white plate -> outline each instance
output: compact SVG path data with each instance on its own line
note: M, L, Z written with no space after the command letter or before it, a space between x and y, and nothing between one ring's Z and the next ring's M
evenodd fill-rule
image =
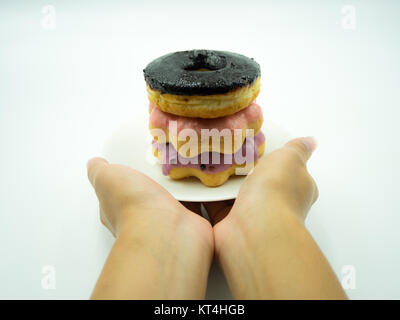
M173 180L162 174L161 167L157 160L152 154L151 143L152 139L149 133L146 120L142 121L135 120L123 126L113 134L106 142L104 146L103 153L104 157L110 162L126 165L144 173L161 185L173 195L178 200L183 201L204 202L234 199L237 195L244 176L232 176L226 183L221 186L211 188L204 185L195 177L188 178L181 180ZM269 120L265 120L262 130L266 138L266 154L280 147L290 139L290 134L280 126Z

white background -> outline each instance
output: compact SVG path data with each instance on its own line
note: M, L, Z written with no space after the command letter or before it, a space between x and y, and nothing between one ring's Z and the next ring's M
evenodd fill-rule
M310 212L307 225L341 280L343 266L352 265L356 271L356 289L346 290L351 298L400 299L400 263L399 140L400 134L399 41L400 1L223 1L217 2L207 1L142 1L53 1L48 3L41 1L2 1L0 7L0 299L18 298L53 299L88 298L113 242L111 235L100 225L96 198L86 178L85 164L89 157L100 154L105 140L120 126L135 118L147 121L147 103L142 70L150 60L172 51L199 48L235 51L254 58L262 66L262 90L258 100L265 112L296 136L313 135L319 140L319 147L308 165L319 186L320 198ZM221 275L213 270L209 284L208 298L229 297ZM43 266L54 265L56 272L56 290L46 290L41 286ZM352 4L356 10L355 30L342 27L342 6ZM51 29L41 9L49 3L56 9L56 27Z

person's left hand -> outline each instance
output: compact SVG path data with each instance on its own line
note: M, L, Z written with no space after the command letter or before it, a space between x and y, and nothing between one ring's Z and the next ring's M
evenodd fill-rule
M168 290L168 294L164 292L149 292L149 296L164 298L178 298L182 296L194 298L200 298L204 295L208 273L214 252L212 227L209 222L200 215L200 204L185 204L191 211L175 199L163 188L151 179L139 172L123 165L110 164L102 158L93 158L88 163L88 176L91 183L94 188L100 204L100 215L102 223L114 234L120 247L127 245L138 252L135 256L136 267L140 267L142 272L147 272L149 278L162 274L168 278L161 280L167 282L171 279L170 287L159 290ZM112 273L100 278L93 295L95 297L103 297L104 287L109 285ZM108 263L114 266L120 258L111 252ZM141 253L143 257L142 266L138 265ZM135 279L144 282L147 276L142 274L143 279ZM106 264L103 274L108 270Z

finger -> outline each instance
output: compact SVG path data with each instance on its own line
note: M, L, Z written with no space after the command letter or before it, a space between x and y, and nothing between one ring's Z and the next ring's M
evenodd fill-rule
M204 202L203 205L204 206L211 221L212 225L214 225L225 218L230 211L234 202L234 200L229 200L225 201L209 202Z
M304 163L305 165L308 160L315 149L316 149L317 145L315 138L311 137L303 137L301 138L297 138L290 141L285 144L284 148L288 148L296 151Z
M180 203L184 206L189 210L193 212L202 216L201 209L201 203L199 202L191 202L181 201Z
M104 158L96 157L91 159L87 162L87 172L89 180L93 187L95 187L95 184L96 178L101 170L105 168L108 164L108 163Z

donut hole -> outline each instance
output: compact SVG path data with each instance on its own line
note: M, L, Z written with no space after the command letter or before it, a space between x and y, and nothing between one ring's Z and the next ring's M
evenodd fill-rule
M205 68L201 68L197 69L189 69L191 71L201 71L199 72L213 71L211 69ZM188 69L184 69L187 70L188 70Z
M188 57L189 59L183 67L184 70L188 71L192 71L207 72L219 70L225 68L227 64L225 56L218 55L211 51L205 50L194 50L190 56Z
M184 71L188 71L207 72L219 70L223 68L222 66L215 66L207 64L201 64L195 63L197 64L190 64L184 67Z

